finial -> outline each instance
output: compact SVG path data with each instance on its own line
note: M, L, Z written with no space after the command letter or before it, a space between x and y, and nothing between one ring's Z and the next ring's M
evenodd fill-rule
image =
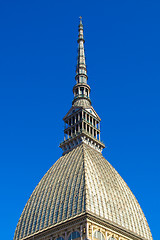
M80 21L80 24L82 24L82 16L79 17Z

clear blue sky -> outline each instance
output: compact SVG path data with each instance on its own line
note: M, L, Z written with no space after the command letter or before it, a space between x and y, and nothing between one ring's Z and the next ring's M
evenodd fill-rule
M129 1L102 0L96 1L74 1L33 0L15 1L1 0L0 5L0 129L0 181L1 185L0 212L1 239L9 240L13 238L15 228L21 213L29 197L36 186L45 173L62 154L61 150L58 146L63 137L63 123L62 119L71 106L71 102L73 97L72 88L75 83L74 79L77 53L77 32L79 16L83 15L87 66L93 106L102 119L102 138L107 147L102 153L116 169L128 184L138 200L145 214L152 232L154 240L159 240L160 229L160 135L160 1L148 0L137 1L133 0Z

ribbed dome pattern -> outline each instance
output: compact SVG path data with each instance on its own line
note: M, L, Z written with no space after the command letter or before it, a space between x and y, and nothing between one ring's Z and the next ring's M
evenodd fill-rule
M127 230L140 236L147 240L152 240L152 236L145 217L136 199L127 185L117 172L100 153L85 144L81 144L68 153L61 157L50 169L45 175L34 190L23 211L19 220L15 233L14 240L18 240L58 223L59 223L79 215L87 211L96 215L126 229Z

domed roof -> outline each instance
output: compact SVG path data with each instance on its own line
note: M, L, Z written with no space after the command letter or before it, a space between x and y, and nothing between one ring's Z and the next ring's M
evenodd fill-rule
M130 189L118 173L102 155L102 154L83 143L79 145L71 151L63 156L52 166L39 183L33 192L24 209L19 220L15 233L14 240L18 240L49 227L80 215L86 212L90 213L106 220L117 226L119 226L139 236L144 239L152 240L152 236L145 217L138 203Z

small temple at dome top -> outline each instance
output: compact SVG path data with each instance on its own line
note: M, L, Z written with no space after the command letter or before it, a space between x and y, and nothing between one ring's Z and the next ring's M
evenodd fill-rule
M102 150L105 146L103 142L101 141L100 136L100 123L101 119L100 118L92 106L90 98L90 87L87 82L88 80L86 64L85 56L84 43L85 42L84 37L83 30L82 17L80 17L79 31L78 38L77 43L78 41L78 55L77 60L76 75L75 77L76 83L73 89L74 98L72 102L72 107L63 119L65 124L64 135L64 141L60 145L64 153L68 152L80 143L84 142L100 152L102 152Z

